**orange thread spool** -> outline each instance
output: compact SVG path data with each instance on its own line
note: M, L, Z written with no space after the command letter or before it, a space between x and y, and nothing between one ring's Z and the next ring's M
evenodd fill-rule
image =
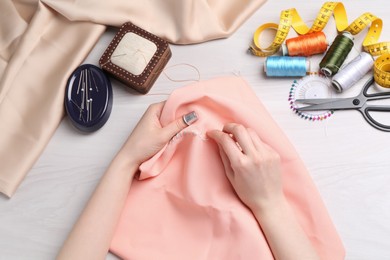
M294 56L306 56L304 57L310 56L316 54L324 53L327 49L328 45L325 34L322 32L315 32L286 40L286 45L282 46L283 50L283 55Z

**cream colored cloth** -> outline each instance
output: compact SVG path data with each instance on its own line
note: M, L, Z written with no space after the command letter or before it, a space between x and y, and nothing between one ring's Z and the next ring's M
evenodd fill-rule
M129 21L173 43L182 44L196 43L229 36L266 0L237 1L233 0L156 0L140 1L118 0L114 1L100 0L0 0L0 192L11 197L27 173L41 153L63 117L63 100L66 81L71 72L81 63L104 31L106 25L117 26Z

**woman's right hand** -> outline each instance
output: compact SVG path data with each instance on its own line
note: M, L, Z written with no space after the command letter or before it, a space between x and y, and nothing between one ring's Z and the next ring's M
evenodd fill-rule
M320 259L316 251L294 215L283 193L281 175L281 162L279 154L266 144L262 142L258 135L252 130L241 125L232 123L228 123L223 127L223 131L213 130L208 132L208 136L217 142L219 150L224 166L226 174L240 199L251 209L263 232L271 249L275 259L291 260L300 259L316 260Z
M219 147L219 151L224 165L226 174L236 192L239 197L250 209L262 211L271 206L284 200L281 178L281 164L279 154L261 140L254 130L235 123L229 123L224 126L222 131L216 130L209 131L207 134L211 139L215 140Z

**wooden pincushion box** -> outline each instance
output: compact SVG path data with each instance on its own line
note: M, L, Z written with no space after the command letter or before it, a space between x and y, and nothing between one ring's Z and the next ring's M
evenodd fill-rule
M126 85L145 95L149 91L171 57L171 53L168 42L140 28L129 22L122 25L122 26L109 45L100 59L99 63L102 69Z

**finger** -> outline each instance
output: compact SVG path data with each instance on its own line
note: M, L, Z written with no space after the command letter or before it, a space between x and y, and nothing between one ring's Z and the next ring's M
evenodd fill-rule
M224 126L223 131L232 134L236 140L243 151L244 154L250 155L255 154L256 150L253 143L251 138L246 128L243 126L239 124L233 123L229 123Z
M256 149L259 150L263 148L264 144L258 135L253 129L249 128L247 129L249 134Z
M219 149L219 153L222 160L223 165L225 170L225 173L230 182L232 183L234 175L234 172L231 166L231 163L227 156L222 147L218 145Z
M263 145L262 150L262 152L269 154L271 153L275 154L279 154L276 150L269 145L263 142L262 145Z
M143 115L140 121L143 119L150 121L151 117L153 120L157 120L160 118L161 112L165 104L165 101L157 103L156 103L149 105L149 106Z
M163 102L154 103L150 105L149 106L147 110L154 112L161 111L164 106L166 102L167 101L161 101Z
M229 134L223 132L218 130L212 130L208 132L207 131L207 136L214 140L223 150L227 156L230 162L232 162L238 159L243 155L236 143Z
M168 140L178 133L179 132L195 122L198 118L196 113L193 111L189 113L180 118L178 118L166 126L162 128L163 132L163 133L167 138Z
M267 153L267 154L271 152L272 153L277 153L272 147L262 141L261 139L253 129L248 129L248 131L256 148L258 152L263 153Z

